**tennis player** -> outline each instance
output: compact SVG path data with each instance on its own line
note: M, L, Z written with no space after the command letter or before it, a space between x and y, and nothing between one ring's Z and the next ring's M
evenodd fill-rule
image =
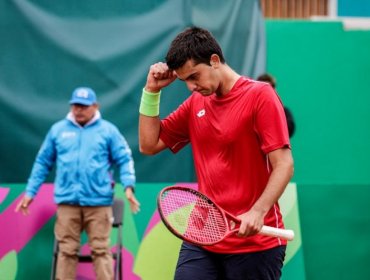
M240 75L228 66L218 43L209 31L196 27L191 27L178 34L171 44L166 57L166 62L161 62L151 65L143 92L140 106L139 129L140 151L145 154L153 155L167 148L176 153L186 145L191 143L200 192L205 194L227 211L241 219L241 226L239 232L214 245L202 247L183 242L180 252L175 274L175 280L186 279L252 279L271 280L280 278L285 255L286 241L281 239L258 234L263 225L284 228L282 216L277 202L293 174L293 162L286 120L281 100L269 84L256 81ZM159 107L161 90L177 79L184 81L192 94L177 109L164 119L159 119Z

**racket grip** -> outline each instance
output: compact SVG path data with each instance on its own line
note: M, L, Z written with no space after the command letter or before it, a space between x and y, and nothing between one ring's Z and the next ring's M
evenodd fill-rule
M281 229L273 227L267 226L263 226L260 232L260 234L266 235L267 236L278 237L286 240L291 241L294 239L294 232L293 230L285 229Z

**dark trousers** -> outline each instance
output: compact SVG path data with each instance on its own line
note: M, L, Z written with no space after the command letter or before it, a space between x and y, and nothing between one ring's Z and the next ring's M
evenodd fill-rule
M241 254L225 254L213 253L205 250L200 247L184 242L183 243L180 252L175 274L175 280L263 280L276 280L280 279L285 255L286 246L280 246L267 250L258 252Z

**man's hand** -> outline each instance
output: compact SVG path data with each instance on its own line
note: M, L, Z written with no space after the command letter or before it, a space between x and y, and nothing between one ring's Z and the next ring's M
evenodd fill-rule
M137 200L135 196L132 188L131 187L127 187L125 191L126 197L130 204L130 208L132 212L136 214L136 213L140 211L140 204L138 200Z
M28 215L29 213L29 208L28 208L31 203L32 203L33 199L25 195L22 199L17 205L15 209L15 212L17 212L21 211L23 214L24 215Z
M253 210L253 207L251 210L241 215L237 216L241 221L241 226L240 224L239 232L236 234L240 237L244 237L254 235L260 232L264 222L264 215L262 212Z
M151 65L150 68L149 72L147 76L147 81L145 86L145 90L149 92L156 93L173 82L176 78L174 71L170 70L167 65L167 64L162 62L158 62L158 63Z

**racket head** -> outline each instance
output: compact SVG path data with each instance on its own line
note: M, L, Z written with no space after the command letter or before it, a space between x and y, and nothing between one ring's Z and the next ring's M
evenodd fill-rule
M205 246L215 244L221 241L228 233L228 227L226 218L224 213L213 201L203 194L191 188L180 186L170 186L161 190L158 196L157 203L159 213L163 222L169 231L179 238L194 244Z

